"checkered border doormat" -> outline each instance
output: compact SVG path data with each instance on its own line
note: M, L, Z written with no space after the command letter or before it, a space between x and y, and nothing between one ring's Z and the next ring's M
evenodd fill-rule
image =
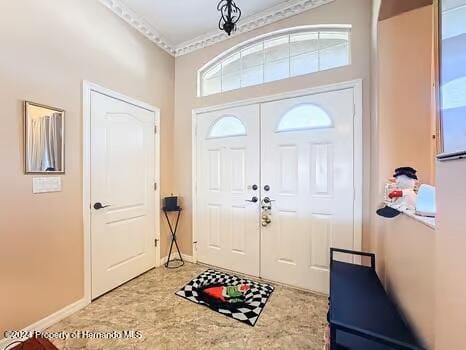
M178 291L175 294L191 301L197 304L204 305L217 312L252 326L254 326L270 296L274 290L274 287L268 284L256 282L211 269L209 269L199 275ZM245 302L236 309L231 310L219 308L209 304L198 298L200 289L208 285L213 285L215 284L230 285L247 284L252 288L245 294Z

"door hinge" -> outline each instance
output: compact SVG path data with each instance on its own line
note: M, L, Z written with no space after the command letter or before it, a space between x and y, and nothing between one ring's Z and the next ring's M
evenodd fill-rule
M156 135L157 131L157 125L154 125L154 132Z
M154 186L154 191L157 191L157 184L155 181Z
M155 239L154 241L155 245L155 247L158 247L158 243L159 239Z

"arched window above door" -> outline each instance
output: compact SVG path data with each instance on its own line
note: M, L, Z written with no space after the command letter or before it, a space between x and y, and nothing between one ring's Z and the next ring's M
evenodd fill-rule
M283 116L280 120L276 132L280 132L304 130L322 128L329 128L333 126L332 120L331 119L327 112L320 107L312 104L303 104L294 107L286 113Z
M302 75L349 65L351 61L350 39L351 25L318 25L289 28L260 36L242 43L223 53L208 63L198 71L198 96L205 96L241 88L265 83Z
M218 138L238 136L246 136L246 128L242 122L236 117L232 115L227 115L221 117L215 121L213 125L210 127L207 138Z

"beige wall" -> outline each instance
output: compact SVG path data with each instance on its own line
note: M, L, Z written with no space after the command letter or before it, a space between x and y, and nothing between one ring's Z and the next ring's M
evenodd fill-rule
M395 168L401 166L412 166L417 169L421 183L434 183L432 166L434 155L432 151L432 94L433 10L431 5L379 22L378 28L378 40L376 52L377 76L376 86L377 98L373 100L374 106L373 124L377 126L375 133L374 165L372 198L375 206L380 206L383 198L383 188L385 183L392 175ZM406 216L402 215L394 219L383 219L377 216L373 207L372 219L371 248L378 256L378 273L383 280L387 290L393 295L416 330L429 348L433 346L435 337L434 321L435 303L435 259L435 230Z
M384 282L387 292L392 294L419 335L430 349L434 343L435 301L435 241L436 233L434 229L405 215L401 215L393 219L380 219L378 232L383 240L383 251L378 254L383 260Z
M454 161L442 162L437 163L438 225L436 235L435 274L436 280L435 331L435 350L465 349L466 307L466 216L466 207L465 203L466 193L466 159Z
M370 148L369 143L370 118L369 107L370 70L371 10L371 0L338 0L332 3L287 19L235 37L223 42L176 59L175 98L175 176L177 193L183 197L185 210L183 219L181 223L179 237L183 253L192 254L192 213L191 128L192 109L206 106L222 104L243 99L274 94L286 91L295 90L355 79L363 79L364 109L364 142L365 146L364 161L365 166L364 173L365 184L369 181ZM232 46L253 37L279 29L310 24L352 24L352 65L334 70L298 77L202 98L196 98L197 84L197 70L216 56ZM364 209L368 205L369 193L368 188L364 195ZM368 210L364 211L365 221L364 230L367 230Z
M432 81L432 65L433 9L431 5L379 22L379 46L378 61L379 97L378 101L379 109L379 166L381 186L391 177L395 168L401 166L412 166L418 170L419 180L423 183L433 183L432 174L432 160L434 156L431 149L432 142Z
M464 198L466 198L466 185L464 180L466 172L466 159L454 161L438 162L436 183L437 191L437 225L435 230L404 215L392 220L380 220L378 233L384 241L383 258L384 256L385 282L388 291L392 293L399 302L405 313L424 340L430 350L464 349L464 331L466 323L466 279L466 261L465 257L466 245L466 223Z
M174 59L132 29L95 0L16 0L3 2L0 14L0 103L1 109L0 154L0 338L5 329L20 329L82 298L83 292L82 160L82 80L86 79L161 108L162 142L162 193L169 193L171 189L172 160L171 149L173 121ZM22 139L22 100L29 100L66 109L66 173L63 177L63 191L59 193L32 195L32 177L23 175Z
M406 12L422 7L433 4L433 0L408 0L410 1L402 0L383 0L381 5L379 16L378 15L379 20L384 20L398 15L404 12Z

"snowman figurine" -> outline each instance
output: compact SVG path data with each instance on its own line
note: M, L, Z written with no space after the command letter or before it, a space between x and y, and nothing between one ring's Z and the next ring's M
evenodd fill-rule
M398 209L402 209L415 210L416 206L416 198L417 196L415 191L416 183L418 179L415 168L409 167L401 167L396 169L395 170L395 174L393 176L395 179L395 188L389 192L388 197L392 204L392 206Z

